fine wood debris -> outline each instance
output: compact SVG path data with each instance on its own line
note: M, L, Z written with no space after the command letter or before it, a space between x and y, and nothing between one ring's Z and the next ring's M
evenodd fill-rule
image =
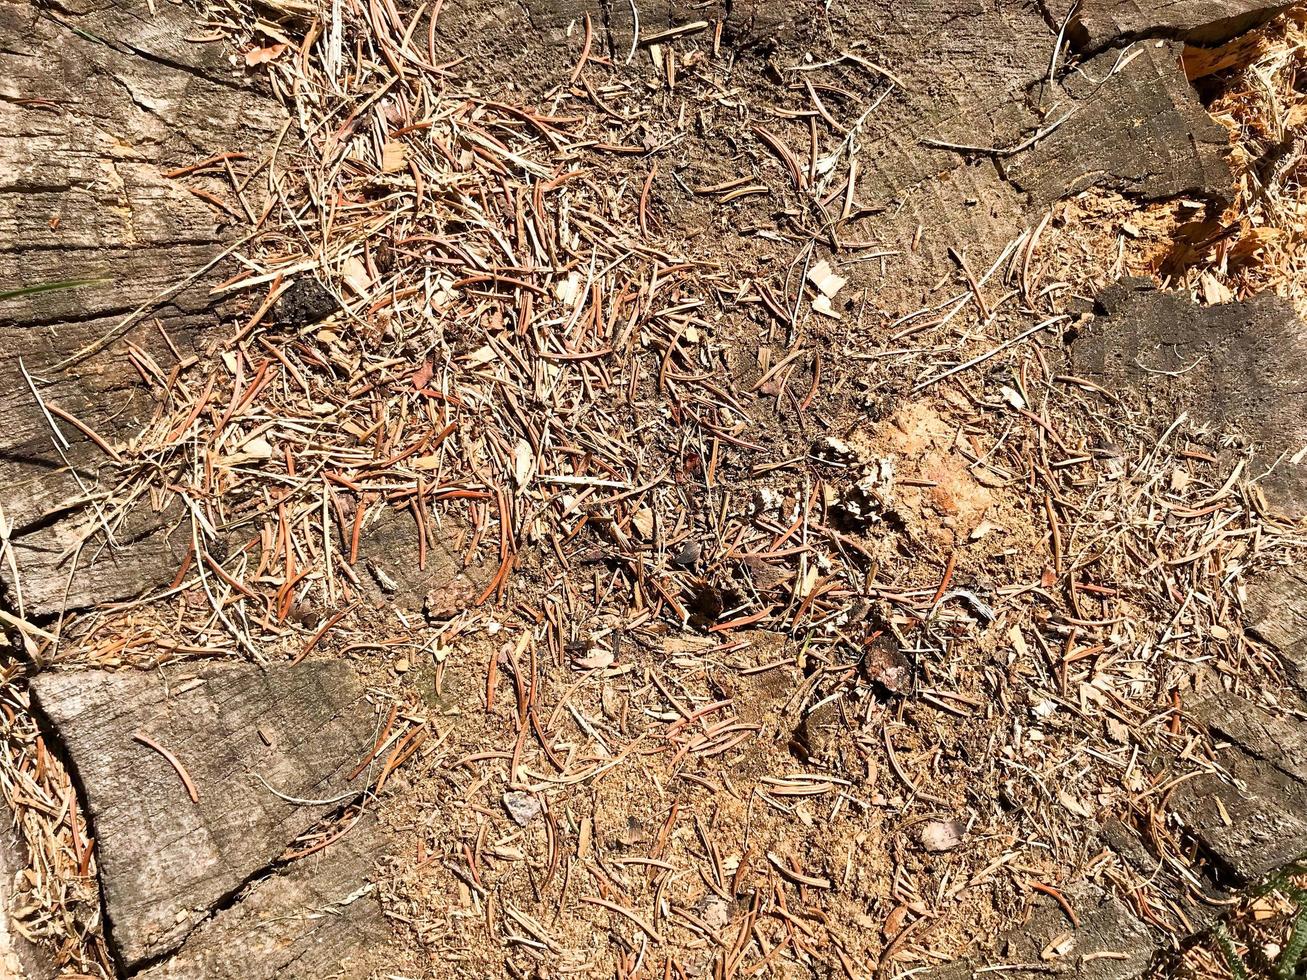
M1272 243L1271 229L1223 222L1258 190L1191 82L1282 9L1240 1L960 5L933 0L837 4L465 0L435 4L214 0L202 8L114 0L91 11L11 3L1 11L0 228L12 228L16 288L0 287L0 335L19 356L0 362L0 615L17 643L3 682L3 779L34 868L23 910L71 967L146 977L367 975L373 968L426 976L896 976L937 967L1126 978L1215 917L1234 879L1244 883L1303 849L1296 672L1301 663L1302 324L1286 301L1222 295L1215 258L1201 304L1120 278L1133 219L1169 208L1207 257L1228 238ZM1073 218L1098 204L1128 214L1104 251ZM1266 192L1266 216L1289 214L1289 195ZM1289 111L1276 143L1295 160ZM29 82L27 47L50 68Z

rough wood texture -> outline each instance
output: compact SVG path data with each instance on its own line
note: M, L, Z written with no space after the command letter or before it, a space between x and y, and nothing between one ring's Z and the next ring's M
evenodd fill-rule
M1237 745L1245 752L1271 764L1288 778L1300 782L1307 783L1307 728L1286 716L1273 714L1241 697L1228 692L1221 692L1205 701L1195 709L1194 715L1213 732Z
M246 888L232 907L220 910L214 917L198 926L174 956L135 975L140 980L323 980L369 976L368 962L384 951L389 933L371 878L381 845L374 818L367 817L323 852L302 859ZM395 966L384 961L374 964L380 967Z
M1057 904L1041 899L1031 921L1004 937L994 958L963 958L927 974L928 980L964 980L1001 967L1004 976L1030 980L1063 970L1093 980L1133 980L1148 975L1156 955L1172 943L1209 928L1229 905L1230 885L1245 886L1307 854L1307 725L1292 716L1270 712L1230 692L1217 692L1187 710L1192 719L1206 726L1221 746L1216 759L1229 778L1205 773L1180 784L1170 796L1171 814L1198 845L1209 867L1196 866L1193 878L1168 890L1181 897L1183 915L1168 923L1169 935L1140 922L1120 900L1084 883L1067 890L1067 897L1082 921L1074 930ZM1137 832L1118 822L1103 827L1103 842L1142 878L1157 885L1171 874L1149 851ZM1191 894L1195 884L1203 891L1203 899Z
M1307 729L1283 716L1274 715L1237 696L1221 692L1192 709L1194 717L1230 743L1218 754L1218 761L1231 777L1228 781L1213 775L1202 775L1181 785L1171 799L1175 813L1221 869L1242 883L1250 883L1307 853Z
M1157 937L1114 895L1087 883L1066 889L1066 898L1081 919L1079 928L1073 930L1064 912L1055 901L1041 896L1029 922L1006 941L1007 962L1032 964L1043 962L1049 947L1060 948L1063 942L1070 943L1056 958L1062 962L1076 964L1075 975L1083 980L1124 980L1141 974L1148 966L1157 950ZM1043 970L1031 970L1025 976L1045 975ZM1070 941L1062 939L1070 933Z
M1075 886L1065 894L1082 922L1075 930L1055 903L1041 899L1031 920L1003 938L994 957L961 959L926 975L931 980L962 980L999 967L1005 976L1033 980L1055 970L1097 980L1131 980L1148 975L1155 957L1172 942L1208 928L1228 905L1230 884L1245 885L1307 854L1307 726L1285 715L1273 714L1236 695L1220 691L1188 710L1191 717L1208 728L1222 746L1217 759L1230 778L1205 773L1181 784L1170 796L1172 815L1193 838L1219 874L1205 877L1201 866L1183 887L1177 882L1173 892L1182 896L1182 916L1167 924L1172 932L1166 935L1141 922L1120 900L1087 883ZM1131 828L1116 822L1103 828L1103 842L1140 876L1157 884L1169 874ZM1207 900L1193 897L1190 890L1196 882Z
M1287 780L1276 768L1232 748L1223 755L1222 762L1237 785L1209 775L1199 776L1180 787L1172 799L1173 812L1225 875L1241 885L1249 885L1307 853L1307 788Z
M1111 820L1102 827L1101 835L1104 845L1120 858L1124 868L1134 872L1134 881L1149 884L1168 896L1168 906L1164 909L1154 909L1155 924L1163 928L1164 946L1194 936L1210 928L1228 908L1226 901L1232 897L1228 889L1199 874L1182 878L1169 863L1160 859L1151 836L1138 825L1130 825L1118 820Z
M1290 668L1297 671L1299 686L1307 686L1307 568L1289 567L1258 575L1248 585L1245 607L1250 631L1276 648Z
M1073 101L1056 115L1070 114L1064 123L1028 151L1018 155L1007 165L1000 161L1004 175L1041 205L1096 185L1151 199L1190 194L1225 201L1231 194L1233 181L1226 159L1230 141L1226 130L1208 115L1179 67L1182 45L1176 43L1143 46L1129 63L1118 69L1119 54L1113 51L1087 62L1083 73L1068 77L1064 89Z
M1294 464L1292 458L1307 442L1307 391L1301 381L1307 374L1307 330L1286 301L1265 293L1245 302L1214 307L1199 307L1181 293L1158 291L1148 284L1126 281L1105 291L1099 298L1100 316L1072 348L1073 372L1095 379L1111 388L1142 392L1156 408L1163 427L1184 411L1195 422L1220 434L1255 442L1250 475L1266 473L1259 484L1272 507L1296 519L1307 514L1307 459Z
M1269 3L1264 0L1162 0L1156 3L1145 0L1081 0L1073 18L1071 40L1083 50L1096 51L1110 45L1122 46L1140 38L1169 38L1207 46L1223 43L1265 22L1287 7L1288 3Z
M881 0L828 11L820 4L786 4L773 1L696 4L679 1L661 4L637 3L642 38L687 21L724 19L723 42L741 52L744 73L752 69L747 57L762 59L784 38L822 37L826 46L831 34L856 44L859 55L903 80L881 101L878 86L866 93L877 109L861 121L858 201L887 213L887 221L918 222L957 245L1007 241L1006 218L1020 219L1028 209L1099 183L1148 197L1192 191L1215 195L1228 194L1229 174L1218 151L1229 141L1203 111L1180 69L1178 45L1143 53L1098 87L1073 74L1065 80L1048 80L1050 53L1058 31L1035 5L959 5L938 0ZM469 44L491 75L543 72L546 59L517 54L542 38L577 49L588 12L598 40L610 56L625 61L635 37L629 3L608 4L606 16L597 0L525 0L513 6L482 0L444 10L436 26L448 54L469 54ZM1007 155L1069 108L1073 117L1029 151ZM703 146L702 166L732 175L739 170L729 156L718 161L722 147ZM1114 66L1115 55L1094 66L1095 77L1106 76ZM996 151L977 153L943 147L947 143Z
M631 3L608 4L598 0L525 0L511 5L491 0L471 0L441 13L436 29L452 42L478 40L465 32L472 26L479 27L483 35L497 35L507 26L530 29L534 34L520 36L519 43L524 47L566 44L583 36L585 17L589 17L598 42L597 49L626 58L635 37ZM667 0L657 4L636 0L642 37L648 37L668 28L701 21L724 21L724 37L732 45L749 45L771 40L810 15L803 5L776 0Z
M69 445L61 454L20 368L20 358L47 402L70 412L111 442L131 435L156 409L120 342L61 371L54 365L114 332L134 309L167 298L125 336L152 354L165 371L177 362L160 333L165 330L184 355L192 352L199 333L215 320L209 290L217 280L217 271L181 289L176 287L222 252L226 217L163 173L229 150L261 152L280 126L280 110L233 67L224 46L187 41L197 22L187 7L164 2L153 16L144 4L124 3L0 4L0 251L5 252L0 292L73 279L104 279L93 285L0 300L0 346L9 354L0 363L0 505L14 526L23 602L28 616L57 612L67 591L74 606L126 597L172 576L187 535L174 546L160 530L164 518L139 505L114 532L114 547L94 536L74 561L76 543L99 523L83 502L109 459L73 425L58 423ZM2 582L11 604L17 606L17 584Z
M965 980L974 976L998 975L1015 980L1041 980L1052 974L1067 973L1083 980L1134 980L1144 974L1159 948L1159 939L1118 898L1087 882L1067 889L1065 895L1081 922L1075 929L1055 900L1040 896L1029 921L1000 940L997 957L987 962L966 958L925 974L923 980Z
M33 704L47 722L54 744L63 746L84 800L99 859L110 940L127 970L175 950L199 920L277 858L290 841L339 804L292 805L272 791L303 800L323 800L362 790L364 778L345 779L370 748L377 723L356 679L345 665L308 663L264 671L244 665L216 665L189 671L175 669L159 674L95 671L39 674L32 683ZM178 772L159 752L134 738L144 734L174 755L192 779L200 800L192 802Z
M0 978L7 980L53 980L59 973L47 951L25 937L11 917L22 901L17 875L29 866L27 850L15 829L7 820L0 830Z

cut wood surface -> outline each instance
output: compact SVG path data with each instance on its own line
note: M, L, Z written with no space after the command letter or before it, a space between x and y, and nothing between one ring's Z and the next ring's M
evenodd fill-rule
M111 446L134 436L154 412L168 374L181 359L199 354L200 337L217 323L212 288L230 270L206 269L232 241L234 218L187 188L205 189L204 178L182 181L165 175L223 152L268 147L281 127L283 112L231 63L226 47L187 40L199 32L197 17L184 6L163 2L153 14L143 3L74 4L0 3L0 248L5 252L0 294L82 282L87 284L0 298L0 448L0 504L11 527L20 580L0 571L7 604L32 617L58 612L67 601L76 606L131 596L171 579L189 545L189 520L177 534L167 530L181 518L180 508L158 515L147 498L117 514L107 503L99 478L113 463L87 429ZM129 355L129 341L157 365L161 376L148 385ZM248 189L252 207L259 198L258 182Z
M80 788L96 842L111 942L128 971L172 952L197 924L279 856L296 836L364 790L367 777L347 778L372 746L378 722L357 681L344 663L306 664L268 669L226 664L153 673L90 671L40 674L31 685L35 706L48 721L52 738L64 751Z
M392 966L385 958L389 932L372 880L382 843L373 817L367 815L324 851L295 861L287 867L258 880L237 894L233 902L196 927L173 956L134 975L141 980L324 980L331 977L350 978L370 976L370 968Z
M1227 692L1221 692L1203 701L1194 711L1195 717L1221 738L1236 745L1244 752L1269 763L1287 778L1302 783L1307 783L1307 727L1291 716L1271 712L1237 695ZM1302 851L1307 854L1307 845Z
M927 975L933 980L948 980L976 975L976 970L995 970L1031 980L1047 971L1032 964L1051 958L1074 957L1080 968L1076 975L1104 980L1132 980L1149 974L1158 954L1205 929L1228 907L1234 887L1251 885L1307 853L1307 722L1268 710L1237 694L1221 691L1200 700L1189 713L1193 720L1209 729L1217 743L1217 772L1202 772L1179 783L1169 796L1168 810L1184 834L1198 845L1200 861L1185 884L1173 888L1182 898L1182 918L1172 923L1170 936L1142 922L1116 898L1084 883L1066 891L1064 898L1080 922L1073 928L1064 906L1041 896L1031 920L1001 939L993 956L964 958ZM1142 876L1156 883L1172 873L1158 862L1137 832L1117 822L1104 828L1103 841Z
M1147 38L1170 38L1208 46L1223 43L1267 21L1290 4L1259 0L1170 0L1166 2L1150 2L1146 0L1079 0L1074 5L1071 28L1071 39L1087 50L1095 51L1110 45L1122 46L1136 40ZM1051 5L1058 16L1065 16L1066 3Z
M1249 583L1246 605L1249 629L1276 649L1295 673L1300 687L1307 689L1307 568L1295 566L1268 571L1258 576Z
M473 605L485 590L494 572L479 565L464 567L463 556L452 549L449 539L453 534L450 527L428 530L424 548L419 545L418 529L410 514L390 512L360 535L359 557L369 573L364 586L372 598L396 606L406 615L418 615L443 620Z
M1228 132L1209 116L1179 69L1182 44L1167 43L1141 46L1127 62L1111 51L1085 63L1082 74L1070 75L1062 85L1068 100L1048 121L1057 128L1028 151L998 161L1007 179L1043 205L1093 186L1148 198L1162 198L1190 194L1228 202L1232 181L1225 155L1228 150Z
M1097 298L1101 314L1071 349L1075 371L1114 388L1142 392L1157 405L1166 405L1173 419L1182 413L1254 450L1250 468L1272 508L1295 518L1307 515L1307 461L1300 452L1307 443L1307 392L1300 381L1307 373L1307 329L1289 304L1268 292L1244 302L1210 307L1199 306L1181 293L1156 290L1151 284L1132 281L1110 287ZM1223 452L1223 446L1214 439L1212 451Z
M1216 756L1224 774L1201 775L1177 788L1171 804L1188 832L1195 837L1216 865L1238 882L1250 884L1307 854L1307 726L1288 717L1275 715L1238 696L1221 693L1195 707L1194 715L1227 744Z
M927 980L964 980L997 972L1017 980L1035 980L1050 975L1050 962L1077 963L1074 975L1082 980L1132 980L1145 974L1158 948L1159 940L1118 897L1092 884L1079 884L1056 897L1039 894L1028 922L998 940L998 955L989 963L964 959L924 974Z
M1246 886L1307 854L1307 786L1289 777L1276 766L1239 747L1232 747L1220 755L1224 776L1202 774L1179 787L1172 798L1172 811L1187 830L1228 878Z

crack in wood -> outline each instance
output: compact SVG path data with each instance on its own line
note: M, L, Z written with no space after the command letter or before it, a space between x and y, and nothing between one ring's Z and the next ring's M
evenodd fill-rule
M376 738L376 718L351 670L340 663L308 664L260 669L236 664L166 669L162 675L92 671L38 675L31 683L33 710L66 761L97 845L108 938L125 974L195 977L171 965L199 933L228 927L216 923L244 910L246 895L281 888L267 883L280 876L298 882L310 873L277 863L291 841L337 807L291 804L261 786L256 773L294 797L314 797L338 786ZM353 856L340 870L341 876L365 876L370 869L377 836L369 831L340 853ZM176 756L194 781L199 799L192 804L171 765L133 739L141 731ZM246 976L258 976L259 964L248 962Z

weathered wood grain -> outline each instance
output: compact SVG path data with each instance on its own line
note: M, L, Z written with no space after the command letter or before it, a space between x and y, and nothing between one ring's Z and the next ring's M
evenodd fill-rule
M369 573L363 587L372 598L396 607L406 615L445 619L475 604L493 577L496 568L479 563L464 567L463 556L453 550L456 518L450 517L437 534L429 532L424 555L419 547L419 529L410 513L387 511L360 536L359 558Z
M1072 348L1073 371L1116 389L1144 393L1166 425L1183 411L1201 427L1237 440L1255 452L1247 475L1260 476L1259 485L1273 508L1297 519L1307 514L1307 461L1293 462L1293 457L1307 442L1307 391L1300 380L1307 375L1307 329L1287 302L1268 293L1224 306L1200 307L1180 292L1160 291L1141 281L1126 281L1104 291L1098 299L1100 313Z
M1169 38L1207 46L1221 44L1269 20L1290 5L1262 0L1164 0L1160 2L1145 0L1081 0L1072 21L1070 34L1072 41L1084 50L1096 51L1110 45L1121 46L1143 38ZM1066 4L1062 3L1058 16L1064 15Z
M1068 974L1084 980L1133 980L1145 974L1160 946L1160 938L1143 923L1114 895L1088 882L1067 888L1063 894L1079 918L1079 927L1074 927L1059 904L1049 896L1039 896L1029 920L1000 939L996 956L987 959L964 958L923 974L924 980L967 980L975 976L998 975L1016 980L1041 980L1052 974Z
M1040 897L1028 923L1005 942L1008 962L1033 964L1053 961L1073 966L1075 975L1083 980L1126 980L1139 975L1147 968L1158 949L1157 937L1113 894L1088 882L1065 889L1065 897L1080 919L1080 926L1074 929L1059 904L1045 895ZM1031 970L1025 976L1032 977L1044 971Z
M129 438L157 408L119 342L62 369L55 366L116 332L152 354L165 371L177 362L163 334L186 356L195 352L200 334L216 320L211 296L218 269L186 285L186 279L219 256L230 236L227 216L164 174L224 151L262 152L281 124L281 110L235 67L222 45L194 43L196 18L184 5L159 4L153 16L145 5L119 1L101 4L0 5L0 293L69 280L97 280L90 285L0 300L0 344L8 355L0 361L0 505L13 526L20 582L0 582L10 603L37 617L60 610L66 598L75 606L130 596L174 573L186 539L173 543L165 532L168 516L154 514L148 504L130 510L109 541L87 498L110 460L76 426L60 421L56 437L22 373L25 367L45 402L72 414L111 443ZM124 320L141 307L150 313L124 328Z
M788 4L759 0L748 3L637 3L641 38L689 21L723 22L722 43L740 56L742 73L764 88L776 80L757 65L779 47L798 49L808 43L853 47L863 61L885 72L868 90L867 73L858 73L870 111L859 121L858 202L895 214L910 206L907 216L950 241L976 247L1008 240L1007 216L1015 220L1057 198L1099 184L1152 198L1190 191L1217 196L1229 194L1230 176L1219 151L1229 143L1195 98L1180 67L1178 44L1142 52L1114 73L1115 54L1091 66L1097 85L1076 74L1049 79L1049 60L1058 30L1036 5L961 5L933 0L881 0L831 9L820 3ZM523 0L512 5L483 0L443 11L436 28L449 53L469 54L492 77L539 74L574 57L582 44L584 16L589 13L596 40L616 60L625 61L637 39L630 3L597 4L597 0ZM1020 152L1009 154L1070 109L1073 115L1051 135ZM721 149L711 142L696 147L695 166L711 170ZM720 160L722 174L739 172L735 159ZM539 52L540 40L568 52ZM941 144L993 151L970 154ZM784 81L802 77L785 68Z
M1248 885L1307 853L1307 788L1288 779L1273 766L1235 749L1224 753L1221 760L1233 782L1206 773L1183 784L1172 797L1172 811L1222 871L1237 883Z
M1003 196L989 194L978 203L1030 214L1062 196L1100 185L1149 198L1191 191L1220 197L1228 195L1231 178L1221 154L1229 140L1198 103L1179 65L1179 45L1145 49L1120 66L1114 54L1086 64L1084 73L1049 73L1055 31L1036 6L942 4L935 0L912 0L906 3L870 3L851 9L844 27L856 40L866 39L867 57L903 81L863 124L868 152L861 156L860 200L888 207L910 194L964 177L966 171L992 167L1008 186ZM941 209L927 216L927 227L967 218L975 206Z
M639 0L635 3L605 3L600 0L523 0L509 4L492 0L475 0L443 10L437 21L437 32L450 43L486 43L508 28L528 28L535 33L519 38L524 48L568 45L583 38L585 18L589 16L595 39L594 51L627 58L633 43L639 44L669 28L697 22L723 22L723 35L731 45L749 45L776 39L778 33L811 17L804 4L787 3L782 0L715 0L668 0L658 3ZM470 28L480 28L482 38L468 33ZM637 16L640 30L638 39L635 30Z
M1221 746L1216 759L1226 774L1203 773L1180 784L1168 797L1171 816L1200 847L1205 864L1195 867L1192 879L1180 883L1132 829L1117 821L1102 828L1103 842L1142 878L1176 896L1178 913L1166 933L1140 921L1120 899L1086 882L1064 890L1080 921L1075 929L1055 901L1040 899L1030 920L1001 939L994 957L966 956L926 975L931 980L959 980L1001 968L1004 975L1030 980L1053 971L1102 980L1131 980L1148 975L1156 956L1174 943L1210 927L1228 906L1232 886L1247 885L1307 853L1307 726L1296 718L1272 712L1230 692L1217 691L1186 710L1191 719L1208 727Z
M372 975L369 966L394 968L386 949L391 934L372 883L377 855L383 846L374 817L367 816L323 852L296 861L244 889L232 904L198 926L173 956L134 975L139 980L327 980L331 978L358 978Z
M1226 201L1233 192L1233 180L1226 158L1229 147L1228 132L1205 111L1180 67L1180 43L1142 46L1128 63L1121 65L1116 51L1092 59L1062 84L1069 99L1048 122L1050 126L1064 119L1050 134L1027 151L999 163L1005 176L1040 205L1097 186L1150 200L1187 194Z
M27 849L16 828L7 821L0 831L0 976L9 980L53 980L59 973L48 950L42 948L25 936L16 921L23 906L23 897L19 887L20 875L31 864Z
M0 229L16 270L0 287L40 284L72 275L109 282L0 303L0 340L21 353L46 400L77 416L112 442L133 432L156 408L116 347L56 371L69 355L119 331L124 316L167 294L156 316L128 331L128 338L172 363L160 328L187 352L213 315L207 277L168 296L170 289L220 251L226 217L161 173L219 151L264 146L280 120L279 110L232 66L222 46L189 42L190 14L169 3L152 15L119 0L109 4L7 5L0 9L2 99L0 105ZM1100 86L1045 78L1054 27L1037 7L961 9L938 0L862 4L844 11L755 0L730 4L640 4L642 37L691 20L724 20L723 42L743 50L826 31L858 43L867 60L902 80L862 123L858 201L928 229L917 263L925 270L950 245L1006 241L1031 208L1097 182L1138 194L1225 193L1229 182L1212 129L1187 88L1172 47L1147 50ZM0 498L15 526L25 612L35 616L143 591L175 567L187 545L184 529L169 532L180 516L132 508L108 534L87 501L107 460L79 430L59 425L70 446L61 453L14 360L0 368ZM578 48L587 14L599 46L613 56L637 40L629 5L577 0L487 1L448 6L437 21L437 42L503 73L556 72L561 62L537 54L548 46ZM1098 3L1082 15L1087 24L1106 18L1123 29L1185 30L1234 3L1174 4L1146 16L1129 5ZM1062 126L1021 152L1005 155L1050 123L1047 107L1057 103L1074 111ZM949 142L1004 151L992 156L947 149ZM11 604L18 598L16 583L6 583Z
M277 858L293 838L340 804L337 798L362 792L365 777L345 778L371 747L377 722L356 678L344 664L306 662L296 667L259 668L227 664L152 673L91 671L41 674L32 680L32 700L54 744L62 746L80 790L97 850L110 940L127 970L175 950L198 922ZM192 802L177 770L156 750L142 743L141 734L173 754L194 783L199 802Z
M1307 725L1289 715L1273 713L1244 698L1229 692L1219 692L1199 704L1192 712L1194 717L1209 728L1211 732L1237 745L1241 751L1269 763L1290 779L1302 783L1307 783Z
M1228 778L1206 773L1182 784L1171 797L1172 810L1220 869L1240 883L1251 883L1307 853L1307 725L1270 713L1240 696L1219 692L1193 708L1193 718L1207 725L1214 735L1229 742L1216 755Z
M1300 566L1291 566L1258 574L1248 583L1245 610L1250 631L1277 650L1290 668L1297 672L1299 686L1307 686L1307 570Z

